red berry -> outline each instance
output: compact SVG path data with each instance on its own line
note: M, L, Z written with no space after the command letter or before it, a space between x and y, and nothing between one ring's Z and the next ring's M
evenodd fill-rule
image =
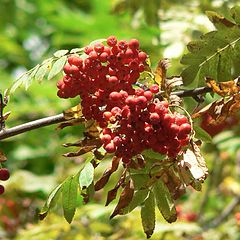
M119 101L122 97L121 93L117 92L111 92L109 96L109 99L113 101Z
M149 118L151 123L153 124L157 124L160 123L160 116L156 113L151 113Z
M152 92L150 91L146 91L145 90L144 95L148 101L152 100L153 96Z
M98 53L102 53L104 50L104 45L102 43L98 43L94 45L94 50Z
M107 111L103 113L103 116L106 121L107 121L112 117L112 113L108 111Z
M156 84L154 84L150 86L150 91L153 93L158 93L159 91L159 86Z
M6 168L1 168L0 171L0 180L5 181L9 179L10 175L9 170Z
M5 189L3 185L0 185L0 195L2 195L5 191Z
M114 153L116 151L116 147L114 143L112 142L109 143L104 147L107 152L110 153Z
M107 44L111 47L116 45L117 44L117 40L115 36L109 36L107 39Z
M103 135L100 137L100 138L103 143L106 144L110 143L112 139L111 135L107 134Z
M129 42L129 48L133 50L135 50L139 48L139 41L136 39L131 39Z
M191 130L191 125L189 123L185 123L181 125L180 124L179 133L184 134L189 134L190 133L192 129Z
M143 62L145 62L147 58L147 54L144 52L140 52L138 55L138 59Z
M78 56L73 55L68 57L68 62L70 65L74 65L78 67L81 67L83 63L83 59Z

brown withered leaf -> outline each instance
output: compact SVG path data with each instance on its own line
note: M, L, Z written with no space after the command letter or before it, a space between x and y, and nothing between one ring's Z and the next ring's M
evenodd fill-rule
M82 109L81 104L79 104L75 106L69 109L68 109L63 112L64 116L65 119L68 120L75 119L79 119L83 118Z
M172 198L176 200L177 199L183 195L186 191L185 187L182 182L177 172L175 172L173 168L169 168L162 174L161 178L163 182L164 182L168 189L171 194Z
M134 191L133 183L132 179L130 179L123 190L120 196L118 203L110 217L110 219L111 219L115 216L121 213L125 207L127 207L130 203L133 197Z
M78 151L74 152L70 152L62 155L65 157L75 157L80 156L86 153L91 151L92 150L96 148L96 147L94 144L93 146L89 146L81 147Z
M4 162L8 159L7 158L1 149L0 151L0 163L3 162Z
M60 130L66 127L71 126L75 126L79 125L83 123L84 119L72 119L74 120L69 120L65 122L61 123L57 126L56 130Z
M116 198L117 192L120 186L122 186L125 181L126 177L126 171L124 171L119 180L113 189L108 192L107 200L105 206L108 206L110 202L111 202Z
M171 76L173 77L166 78L165 83L165 88L168 89L169 89L170 93L172 89L176 87L178 87L182 85L183 85L183 81L181 76Z
M155 71L155 80L158 85L159 85L161 90L163 90L165 86L166 74L168 66L169 68L169 63L170 63L169 59L163 59L159 61Z
M199 147L193 142L191 144L191 149L187 149L183 156L183 160L181 163L181 167L184 169L188 168L190 170L191 174L195 180L202 182L207 178L208 174L208 169L206 165L205 159L201 155Z
M94 188L95 186L95 191L97 191L103 188L107 183L112 173L116 171L118 169L119 163L119 162L121 158L119 158L115 156L114 156L111 163L111 165L108 169L107 168L103 174L103 176L96 182Z
M240 93L232 96L227 100L221 99L210 104L205 107L198 112L192 115L192 118L196 118L200 117L206 113L212 117L212 119L209 123L210 125L214 125L219 124L226 120L229 117L233 115L240 110Z
M100 132L101 132L101 128L98 126L97 122L93 120L88 120L90 121L86 121L85 124L86 132L85 130L84 135L88 137L89 138L99 138Z
M219 95L224 97L225 96L231 96L235 94L239 93L240 89L239 82L240 79L238 78L235 79L230 81L222 82L217 83L214 79L206 77L205 80L208 86L212 88L213 92L217 93Z

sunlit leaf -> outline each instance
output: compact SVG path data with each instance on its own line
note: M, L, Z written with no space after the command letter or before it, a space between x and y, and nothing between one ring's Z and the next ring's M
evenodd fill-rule
M67 60L67 56L64 56L60 58L53 64L48 76L48 80L52 79L54 77L59 73L61 72Z
M205 143L209 143L212 142L212 138L205 130L200 127L196 125L194 125L195 136L196 138L201 140L205 142Z
M117 215L121 212L122 212L124 208L128 206L132 199L134 191L133 185L131 179L130 179L124 188L120 196L118 203L110 217L110 219Z
M81 189L84 187L89 187L92 182L93 182L94 174L94 168L91 162L88 162L83 169L80 174L79 178L79 182Z
M49 68L49 63L47 62L41 66L40 67L36 73L35 76L36 81L41 82L42 82L43 79L47 72L48 72Z
M50 209L54 207L56 204L60 196L60 194L62 190L62 183L56 187L50 194L48 197L48 198L40 212L39 215L40 220L43 220L47 215Z
M160 180L158 180L154 185L153 190L154 188L154 194L158 208L166 221L170 223L175 222L177 218L177 214L174 202L168 189L164 183Z
M149 238L150 238L154 231L155 225L155 201L153 192L149 192L149 195L144 202L144 204L141 208L141 216L143 229L148 239Z
M60 58L66 55L69 51L70 50L60 50L56 51L53 55L58 58Z
M72 177L68 177L63 184L62 189L62 204L63 208L64 216L68 223L71 223L73 218L75 214L77 202L78 184L76 177L70 176Z

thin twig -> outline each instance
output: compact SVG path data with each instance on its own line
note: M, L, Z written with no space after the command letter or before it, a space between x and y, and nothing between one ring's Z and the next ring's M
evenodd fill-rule
M26 123L7 129L0 130L0 140L2 140L31 130L58 123L66 121L63 114L58 114L58 115L47 117L33 121ZM184 90L176 92L172 92L171 94L176 95L180 97L186 97L191 96L191 97L202 94L213 91L212 90L212 89L208 87L201 87L196 89L188 90Z
M64 113L36 120L26 123L13 127L8 129L4 129L0 131L0 140L2 140L19 134L35 129L54 124L66 121L63 114Z
M240 195L236 195L232 200L224 209L220 215L219 215L208 224L204 226L203 225L203 230L207 230L211 228L215 228L221 224L234 210L240 202Z

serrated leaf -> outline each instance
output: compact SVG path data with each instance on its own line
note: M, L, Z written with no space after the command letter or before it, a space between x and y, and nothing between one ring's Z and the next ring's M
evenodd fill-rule
M70 53L74 54L75 53L79 53L85 50L83 49L85 48L75 48L71 50Z
M98 39L93 41L88 45L90 46L94 46L95 44L104 42L108 39L102 38L100 39Z
M233 6L235 7L231 8L230 12L232 17L237 24L240 24L240 6Z
M238 61L240 54L236 46L240 40L240 26L224 17L214 12L207 12L209 19L213 22L217 29L216 31L212 31L205 34L201 36L201 40L190 42L187 46L190 53L185 54L181 59L181 63L187 66L183 71L181 75L185 84L186 85L192 83L197 76L197 80L194 82L196 87L199 86L204 85L204 77L210 77L214 79L219 82L226 81L230 79L233 72L235 72L231 69L235 66L233 63ZM239 13L234 11L235 19Z
M66 219L68 223L71 223L73 218L75 214L77 202L78 184L76 177L70 176L72 177L67 178L62 187L62 205L65 219Z
M195 136L196 138L201 140L207 143L208 143L212 142L212 138L205 130L198 126L194 125Z
M62 183L56 187L50 194L48 197L48 198L40 212L39 215L40 220L43 220L47 215L50 209L54 207L56 204L60 196L60 195L62 188Z
M121 213L125 207L127 207L131 201L133 196L134 190L132 182L132 180L130 179L124 188L120 196L118 203L110 217L110 219L111 219L115 216Z
M24 83L27 79L29 77L28 73L25 73L17 79L10 88L9 91L10 94L14 93L18 87L19 88L23 83L24 85Z
M47 62L41 66L38 70L35 75L35 80L39 82L42 82L43 79L49 69L49 63Z
M64 56L60 58L53 64L48 76L48 80L52 79L54 77L60 72L61 72L67 60L67 56Z
M135 192L131 202L130 203L124 210L124 213L129 213L134 210L134 209L142 204L148 196L149 192L149 190L147 189L141 189L143 190L138 190Z
M149 195L145 201L143 206L141 208L141 217L143 229L148 239L149 238L150 238L154 231L155 227L155 201L153 192L150 192Z
M69 51L70 50L60 50L56 51L53 55L58 58L60 58L66 55Z
M86 188L90 186L90 185L93 181L94 175L94 168L91 162L88 162L83 169L80 174L79 179L79 183L82 190L83 187L87 187Z
M174 202L168 189L166 185L160 180L159 180L154 184L153 188L154 190L154 194L158 208L166 221L170 223L175 222L177 218L177 214Z
M103 174L103 175L95 184L95 191L97 191L103 188L107 183L109 179L113 172L114 172L118 169L119 163L119 162L121 158L119 158L115 156L114 156L111 163L111 166L107 168Z

